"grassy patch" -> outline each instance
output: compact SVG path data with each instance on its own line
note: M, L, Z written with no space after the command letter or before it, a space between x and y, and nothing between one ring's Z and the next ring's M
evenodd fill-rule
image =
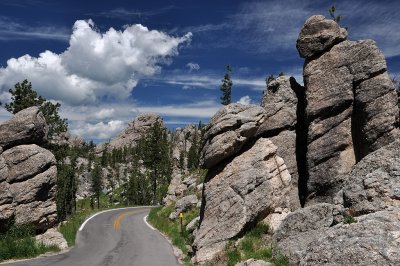
M32 227L28 226L19 226L13 225L8 231L0 236L0 261L11 259L29 258L37 256L44 253L52 251L54 252L59 251L58 247L53 245L51 246L44 245L43 243L37 243L34 238L34 231Z
M156 228L160 231L168 236L172 240L173 245L181 249L185 256L186 256L185 261L188 265L190 262L189 251L187 245L191 245L190 235L185 229L187 224L200 214L198 209L192 210L184 214L183 221L183 229L182 231L179 219L172 221L168 218L170 214L174 209L174 205L168 205L170 206L155 208L151 209L148 217L148 221Z
M253 229L246 233L244 237L235 245L232 241L228 242L225 250L225 254L227 258L227 265L234 265L239 262L250 258L263 260L270 261L272 260L272 250L271 246L266 244L264 240L262 239L263 235L267 234L269 230L269 226L263 223L258 223Z
M357 220L352 216L349 215L345 217L343 222L346 224L358 223L357 222Z

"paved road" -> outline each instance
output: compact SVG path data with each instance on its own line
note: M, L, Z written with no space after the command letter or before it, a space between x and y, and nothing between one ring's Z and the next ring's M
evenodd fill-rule
M143 219L149 213L149 208L143 207L143 208L115 210L99 214L88 221L82 230L78 233L76 246L67 253L25 261L13 263L3 264L1 266L7 265L18 266L22 265L39 266L115 266L126 266L130 265L145 266L172 266L179 265L176 258L173 253L173 249L166 239L156 231L153 230L146 225Z

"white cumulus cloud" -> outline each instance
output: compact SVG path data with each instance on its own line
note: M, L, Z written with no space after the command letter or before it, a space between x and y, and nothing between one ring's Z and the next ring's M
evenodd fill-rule
M252 100L251 99L248 95L241 97L238 102L239 103L244 105L248 105L251 104Z
M77 20L74 25L68 48L60 55L47 50L36 57L25 55L18 58L12 58L7 61L7 66L0 69L0 93L7 90L16 83L26 79L32 82L33 88L46 98L60 101L72 105L86 103L92 103L99 99L123 99L128 97L140 78L152 76L160 70L160 65L171 63L171 57L178 54L179 45L191 40L191 32L181 37L174 37L162 32L149 29L139 24L127 26L122 30L110 29L104 33L99 32L92 21Z
M189 69L189 72L194 71L200 70L200 65L196 63L190 62L186 65Z
M102 122L100 122L95 124L89 123L82 123L77 127L71 130L72 133L83 137L87 139L91 138L92 139L98 139L107 140L113 137L122 131L126 125L123 121L117 120L112 120L106 123Z

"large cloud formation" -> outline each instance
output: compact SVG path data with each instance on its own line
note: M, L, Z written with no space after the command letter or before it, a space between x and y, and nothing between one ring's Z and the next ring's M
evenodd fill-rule
M93 103L100 99L124 99L128 97L140 78L151 76L158 72L161 64L168 64L173 56L178 55L178 47L186 42L190 42L192 34L188 33L181 37L174 37L158 31L149 29L139 24L125 27L122 31L111 28L104 34L97 30L92 20L77 20L74 25L68 48L61 55L48 51L41 53L37 58L29 55L8 59L6 68L0 68L0 94L24 79L31 81L35 89L43 96L48 99L57 100L69 105L77 105L85 103Z

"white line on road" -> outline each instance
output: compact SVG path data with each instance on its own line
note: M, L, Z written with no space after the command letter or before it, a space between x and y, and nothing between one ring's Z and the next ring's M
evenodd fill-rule
M128 209L144 208L149 207L155 207L153 206L140 206L136 207L131 207L121 208L106 210L96 213L95 214L91 216L83 222L79 229L79 231L82 231L85 226L89 221L90 220L96 216L103 213L112 211Z
M146 215L143 219L146 225L153 230L156 231L156 229L151 225L147 222L148 215Z

